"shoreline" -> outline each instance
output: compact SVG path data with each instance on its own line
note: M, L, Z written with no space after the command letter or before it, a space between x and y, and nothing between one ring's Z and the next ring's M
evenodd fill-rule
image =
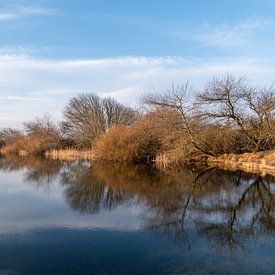
M250 173L260 174L264 176L265 175L270 175L275 176L275 150L271 150L269 151L264 151L255 153L233 154L229 154L223 155L216 157L209 157L207 160L207 164L211 167L215 167L220 168L225 170L238 171L242 171Z
M203 161L197 161L196 164L205 164L210 167L214 167L225 170L236 171L241 171L249 173L259 174L263 176L268 175L275 176L275 150L269 150L256 153L230 154L225 154L220 156L214 157L209 157ZM86 161L100 161L100 159L96 157L96 152L92 150L63 149L61 150L56 150L48 151L44 153L44 157L54 160L69 161L83 160ZM26 157L28 156L27 152L20 151L18 155ZM155 160L153 163L158 166L163 166ZM5 155L5 153L1 150L1 154Z
M214 167L219 168L224 170L239 171L264 175L270 175L275 176L275 150L272 150L255 153L233 154L227 154L216 157L211 157L200 163L206 164L210 167ZM83 150L68 149L64 150L55 150L45 153L45 157L57 160L70 161L79 160L100 161L96 156L95 152L91 150ZM155 160L154 164L158 164Z

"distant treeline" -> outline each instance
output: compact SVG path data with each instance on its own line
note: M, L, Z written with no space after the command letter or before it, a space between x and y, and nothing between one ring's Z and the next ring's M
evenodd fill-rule
M161 160L173 165L194 160L202 160L210 156L217 156L227 153L233 153L256 152L264 150L271 150L275 148L275 87L271 85L262 87L249 85L244 78L234 78L230 76L215 78L208 82L202 91L193 91L188 84L180 86L172 86L167 90L149 93L145 93L140 99L140 105L138 110L125 106L110 98L101 98L93 93L81 94L71 99L63 110L63 120L59 123L54 123L50 116L46 116L24 123L24 130L20 131L16 129L7 128L0 130L0 143L3 153L15 153L24 152L28 154L41 154L51 150L70 148L93 150L97 159L104 161L115 161L138 162Z

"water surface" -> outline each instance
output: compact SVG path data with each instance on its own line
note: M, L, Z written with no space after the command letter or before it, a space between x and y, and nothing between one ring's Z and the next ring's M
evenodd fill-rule
M114 165L110 166L97 165L86 162L75 162L69 163L29 157L25 158L8 157L0 160L0 274L194 274L275 274L275 179L239 172L229 172L213 169L183 169L176 171L160 171L151 167Z

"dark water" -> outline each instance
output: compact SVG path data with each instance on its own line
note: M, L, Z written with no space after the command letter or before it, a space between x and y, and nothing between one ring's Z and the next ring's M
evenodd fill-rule
M0 160L0 274L275 274L275 179L271 177L260 177L239 172L231 173L213 169L203 170L160 171L147 167L106 166L92 165L86 162L65 163L32 158L10 158Z

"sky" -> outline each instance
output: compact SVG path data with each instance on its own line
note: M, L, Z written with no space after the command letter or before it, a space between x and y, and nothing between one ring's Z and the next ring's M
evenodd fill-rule
M139 97L143 92L163 90L174 84L183 84L188 80L195 92L202 89L206 82L215 76L230 74L237 77L244 76L253 84L265 85L275 81L275 0L141 0L135 1L119 0L0 0L0 127L22 127L22 123L47 113L57 120L61 119L64 106L70 98L81 93L92 92L102 96L110 96L129 106L137 106Z

